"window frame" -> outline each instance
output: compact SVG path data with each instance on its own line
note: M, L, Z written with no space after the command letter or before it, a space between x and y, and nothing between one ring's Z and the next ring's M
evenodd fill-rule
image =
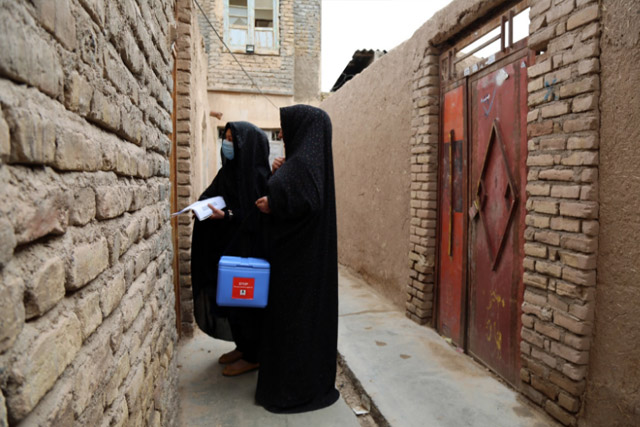
M279 34L279 0L272 0L273 12L273 26L271 30L273 34L273 48L258 47L256 44L255 7L256 9L255 0L247 0L247 28L246 41L245 45L232 45L230 34L231 29L229 17L230 9L229 0L224 0L224 39L231 52L236 53L247 54L246 49L246 45L254 45L254 52L248 54L267 55L279 55L280 51ZM261 31L269 31L268 27L259 27Z

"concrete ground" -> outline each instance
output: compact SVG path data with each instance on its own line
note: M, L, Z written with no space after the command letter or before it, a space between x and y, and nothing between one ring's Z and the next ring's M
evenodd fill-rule
M346 404L342 398L330 407L309 413L285 415L270 413L254 403L254 396L257 379L257 371L234 377L222 377L223 366L216 362L219 356L235 347L233 343L213 339L198 330L192 338L183 340L180 344L178 352L180 407L179 426L234 427L317 427L334 426L359 427L359 423L354 413Z
M532 406L520 395L501 382L471 358L458 352L431 328L418 325L405 317L404 312L379 296L360 278L340 270L339 350L348 366L385 419L391 426L412 427L478 426L533 427L555 426L559 425L542 411Z
M404 312L376 294L364 281L344 270L340 270L339 351L349 368L380 413L391 426L408 427L450 427L470 426L541 427L558 425L541 410L532 406L522 397L473 360L446 343L433 329L415 324L404 316ZM222 353L233 349L233 344L212 339L202 333L196 333L195 337L182 341L179 351L181 412L180 426L300 426L304 427L325 426L359 426L355 414L342 399L329 408L305 414L283 415L271 414L255 404L253 398L257 377L256 372L233 378L223 377L217 359Z

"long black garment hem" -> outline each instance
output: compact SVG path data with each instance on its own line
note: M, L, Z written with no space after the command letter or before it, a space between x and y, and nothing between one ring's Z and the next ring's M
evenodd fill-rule
M322 409L330 406L338 400L340 396L339 392L334 388L324 395L318 396L311 401L303 404L289 407L283 407L271 404L263 404L256 398L257 403L264 407L268 411L273 413L290 414L307 412Z
M271 212L268 230L269 242L269 260L271 264L269 303L265 311L259 374L255 400L271 412L297 413L323 408L335 402L339 398L335 388L338 320L338 286L335 194L331 148L331 127L328 115L317 108L299 105L281 109L281 123L287 159L268 181L267 192Z
M246 308L234 307L229 310L229 321L232 334L238 351L242 352L242 359L251 363L259 363L259 357L260 341L263 313L263 309L259 308Z

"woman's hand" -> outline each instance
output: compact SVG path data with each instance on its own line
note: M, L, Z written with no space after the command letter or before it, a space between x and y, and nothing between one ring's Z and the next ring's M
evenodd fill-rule
M209 218L210 219L219 220L217 219L222 219L225 217L225 213L223 211L216 208L212 205L210 204L206 205L211 209L213 213L212 214Z
M272 173L275 173L276 170L282 166L285 160L285 158L283 157L276 157L272 165Z
M269 205L268 198L267 196L262 196L264 197L259 198L255 203L258 209L262 212L266 214L270 214L271 212Z

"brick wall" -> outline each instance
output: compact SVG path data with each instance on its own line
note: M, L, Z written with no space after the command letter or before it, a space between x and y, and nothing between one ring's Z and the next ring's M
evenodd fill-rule
M0 271L0 425L175 425L177 404L175 344L176 332L171 264L172 256L169 216L169 155L171 124L172 59L167 36L174 17L172 0L147 0L112 2L77 0L4 1L0 7Z
M316 101L320 88L321 0L279 0L279 54L253 54L235 53L236 57L264 92L273 94L290 95L296 94L296 99L303 101ZM198 18L209 60L209 91L257 92L255 88L230 53L226 50L199 11ZM217 32L224 38L224 0L201 0L200 3Z
M563 424L576 425L583 408L593 330L599 231L599 201L598 197L600 130L600 5L596 0L531 0L529 47L538 53L535 64L528 69L528 165L524 271L524 301L522 306L521 357L520 387L524 394ZM469 24L481 25L491 7L508 3L498 1L491 4L480 2L455 2L433 18L413 36L426 39L425 47L418 51L414 70L412 159L411 174L411 274L408 291L407 315L419 323L432 322L435 247L436 243L437 157L439 111L439 85L437 56L448 45L442 42L457 39Z
M477 25L488 12L507 2L502 0L475 1L455 1L437 13L415 33L410 42L418 43L415 49L414 62L410 70L413 81L413 89L411 99L407 101L413 103L411 127L412 135L410 140L411 160L410 242L409 263L410 271L406 288L406 316L420 324L433 323L436 248L438 168L438 151L440 112L440 71L439 56L448 46L448 42L457 37L473 24Z
M523 324L521 345L523 390L527 396L565 425L574 425L582 404L586 381L593 326L599 224L598 181L599 147L600 42L599 3L594 0L569 0L561 1L539 0L532 3L529 45L534 51L543 52L529 70L528 124L529 150L528 158L527 209L525 237Z
M436 248L438 145L439 131L439 111L440 89L438 52L430 47L424 50L418 69L414 74L412 122L411 155L411 191L410 214L411 219L410 238L411 249L409 253L410 275L407 290L406 315L420 324L431 322L433 315L435 254Z
M218 133L209 125L209 107L207 93L207 57L204 51L204 45L192 0L178 0L177 31L177 42L178 50L176 79L177 99L176 136L177 150L176 181L177 211L182 209L195 201L217 173L215 142ZM193 316L193 298L191 286L190 252L193 221L190 215L180 215L174 221L178 236L178 269L180 296L181 330L187 336L192 336L196 321Z
M280 55L247 54L235 53L236 57L262 90L269 93L292 95L294 88L294 23L294 0L279 0L280 11L279 20ZM210 28L207 23L204 27L203 19L199 17L205 38L209 62L209 90L255 92L255 88L234 59ZM205 0L200 2L219 35L224 37L224 13L223 0Z

